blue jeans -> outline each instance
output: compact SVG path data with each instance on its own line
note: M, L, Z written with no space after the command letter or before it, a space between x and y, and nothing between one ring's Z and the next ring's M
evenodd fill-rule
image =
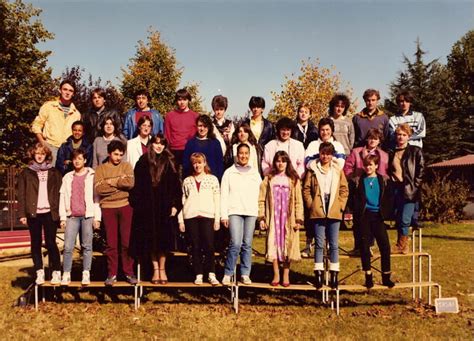
M230 276L234 274L234 269L236 265L238 257L240 253L241 265L240 270L242 275L250 276L252 261L252 241L257 217L253 216L230 215L229 218L230 243L225 264L224 274Z
M93 217L88 218L82 217L68 217L66 221L66 225L64 239L63 269L64 272L71 272L73 253L77 236L80 229L81 233L81 237L83 254L83 270L90 271L91 268L92 256L93 228Z
M314 224L316 245L315 250L315 263L323 263L324 245L325 247L326 237L328 238L329 246L329 258L331 263L338 263L338 258L339 254L338 249L338 239L340 223L342 221L338 220L325 218L326 219L315 219Z
M409 236L409 230L415 210L416 202L405 199L404 195L404 191L403 184L399 185L396 185L394 189L395 205L395 213L396 225L398 233L403 236Z

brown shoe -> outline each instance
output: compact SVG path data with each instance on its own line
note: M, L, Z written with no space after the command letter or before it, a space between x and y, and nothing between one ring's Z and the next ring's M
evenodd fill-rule
M401 236L400 239L400 249L401 253L406 254L407 254L410 252L409 245L409 237L407 236Z
M392 246L391 253L394 254L398 254L402 253L400 243L401 236L399 235L398 234L397 242L396 244Z

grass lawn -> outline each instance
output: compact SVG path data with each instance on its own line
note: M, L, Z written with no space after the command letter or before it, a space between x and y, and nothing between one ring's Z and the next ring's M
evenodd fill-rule
M23 308L11 307L16 299L31 282L31 261L26 265L10 266L0 263L0 328L3 340L51 340L53 336L68 340L126 340L140 338L147 340L176 339L306 339L388 339L392 340L421 339L454 339L473 340L474 326L474 224L467 223L451 225L428 225L424 230L424 250L433 255L433 280L441 284L443 289L443 297L458 297L461 313L436 315L432 307L411 300L411 289L373 292L369 293L342 293L340 317L322 304L314 292L269 291L254 289L241 290L240 313L236 316L231 308L229 294L226 288L177 290L170 288L148 294L139 311L134 312L132 296L125 290L114 296L102 291L63 292L61 303L49 301L41 305L38 313L30 306ZM169 280L192 281L191 271L182 259L169 260ZM411 281L410 258L394 258L392 262L393 278L400 282ZM292 266L292 282L305 282L311 279L313 260L304 260ZM272 274L271 265L265 264L263 258L255 256L252 277L255 282L270 282ZM361 264L357 259L341 260L341 278ZM340 246L350 249L352 245L352 231L340 231ZM346 284L363 284L363 276L362 271L346 281ZM254 246L259 251L264 251L264 238L256 236ZM390 230L391 242L395 239L395 231ZM380 274L375 274L376 283L380 281ZM423 293L425 299L427 294L426 288ZM98 260L95 265L101 267Z

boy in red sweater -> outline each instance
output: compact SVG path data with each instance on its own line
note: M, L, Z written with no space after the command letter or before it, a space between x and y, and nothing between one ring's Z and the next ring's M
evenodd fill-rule
M189 109L189 103L192 99L191 95L187 89L181 89L176 92L175 99L177 105L176 109L166 114L165 121L165 128L164 130L166 139L169 141L169 147L175 158L178 165L182 166L184 148L185 149L186 142L195 136L197 129L196 124L196 120L199 114Z

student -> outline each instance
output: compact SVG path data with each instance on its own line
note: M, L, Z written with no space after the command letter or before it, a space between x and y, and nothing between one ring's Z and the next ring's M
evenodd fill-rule
M355 208L360 218L360 222L361 240L360 249L362 268L365 273L365 286L369 289L374 286L373 277L371 270L370 251L370 241L373 235L377 242L381 255L382 277L382 283L390 288L395 285L390 278L391 274L390 269L390 245L388 235L384 223L384 218L391 208L390 203L391 194L387 185L387 179L378 174L377 170L379 163L379 158L378 154L368 154L363 160L364 168L365 172L359 180L355 197Z
M189 104L192 98L188 90L184 89L180 89L176 93L175 97L176 109L166 114L165 121L165 128L164 133L166 138L169 143L169 147L175 158L178 165L182 167L183 161L183 155L186 144L189 140L195 136L197 130L196 121L199 115L199 114L189 109Z
M85 139L92 145L96 137L101 136L101 129L103 121L106 117L112 117L115 121L119 123L118 130L122 131L123 124L121 115L117 111L106 106L107 102L106 98L107 94L103 88L95 88L91 93L91 100L92 107L86 115L84 115L82 119L85 125Z
M334 121L330 118L326 117L319 120L318 125L319 139L315 141L311 142L306 150L305 157L305 163L308 167L310 161L319 159L319 147L321 143L326 142L332 143L335 149L335 153L333 156L339 165L342 170L343 166L344 168L345 156L344 148L340 142L335 140L334 135Z
M203 283L203 276L204 272L208 273L208 280L210 284L214 286L219 284L215 274L214 237L214 231L218 231L220 227L220 197L219 182L216 176L212 175L206 161L206 156L202 153L193 153L190 157L190 162L193 168L193 174L183 180L183 210L179 217L180 222L179 227L181 232L188 231L192 245L192 249L193 269L196 277L194 282L197 286Z
M321 144L327 142L332 144L335 149L334 159L338 164L341 169L344 167L345 158L344 149L341 143L335 140L333 135L334 131L334 121L330 118L326 117L321 119L318 123L319 138L316 140L310 143L305 153L305 161L306 167L309 167L310 161L319 159L319 148ZM305 247L302 251L302 257L307 258L310 256L312 247L312 241L314 237L314 227L306 225L306 243ZM308 219L304 220L308 222Z
M396 146L395 150L390 152L389 157L389 174L394 185L395 210L396 224L398 234L397 243L393 248L392 253L401 253L405 254L409 252L408 237L409 233L409 229L413 216L416 203L420 198L421 192L421 187L424 170L424 160L421 148L408 143L412 130L406 122L398 126L395 131L396 135Z
M383 139L386 143L388 141L389 127L388 123L389 121L388 117L382 110L378 108L378 102L380 99L380 92L374 89L368 89L364 92L363 96L366 106L362 111L353 117L353 121L355 136L354 147L359 147L364 146L366 142L367 132L372 128L379 129L383 134Z
M396 138L395 129L401 124L406 123L409 125L413 132L409 139L408 144L417 146L421 148L423 147L423 139L426 135L426 123L423 113L412 110L412 104L414 99L410 92L406 91L403 91L396 96L396 101L399 109L397 113L389 119L390 142L393 148L396 144Z
M168 142L161 133L150 139L149 147L146 153L142 155L136 164L134 171L135 185L131 193L131 202L133 206L133 225L134 233L140 241L134 245L138 246L137 253L141 256L151 256L153 268L153 275L151 280L152 284L168 284L166 269L166 254L173 249L174 239L174 231L177 227L177 215L182 207L182 191L178 169L174 157L168 148Z
M343 146L345 155L348 156L354 144L355 136L354 127L352 122L346 115L350 106L350 101L348 97L344 94L336 94L329 103L329 114L330 118L334 121L334 136L335 140L339 141Z
M265 100L261 97L251 96L249 103L249 107L252 114L251 118L244 120L250 127L253 134L256 138L260 146L263 150L267 143L275 138L275 134L274 129L272 123L263 117L263 113L265 108Z
M234 270L239 254L241 263L240 269L241 275L241 282L248 285L252 283L250 276L252 261L252 240L258 213L258 206L259 188L261 181L258 171L249 165L250 147L246 144L240 144L237 148L237 163L225 171L222 181L221 188L221 221L225 228L229 228L231 239L225 263L224 276L222 282L225 285L230 285L231 278L234 274Z
M196 121L197 129L196 136L187 142L184 150L183 159L183 173L186 177L192 174L192 166L190 162L190 157L193 153L198 152L203 153L206 157L207 163L213 175L215 175L219 180L222 178L224 167L224 161L222 151L220 144L216 138L214 133L212 121L210 117L206 115L200 115Z
M119 141L126 145L127 143L126 139L121 133L119 129L120 123L114 117L110 116L106 116L102 122L101 127L101 131L100 136L96 137L93 144L93 153L92 168L95 169L103 163L107 161L108 155L107 148L111 141ZM124 156L126 157L126 152Z
M303 190L303 195L306 207L310 208L310 214L309 218L313 220L314 224L316 242L314 271L316 276L315 283L316 288L321 289L324 279L324 267L323 256L325 243L327 237L329 245L329 256L330 286L333 290L338 287L339 258L338 247L338 240L339 228L342 218L348 195L348 186L344 174L338 164L333 158L335 151L334 145L329 142L322 142L319 148L319 159L311 161L308 166L308 171L305 178Z
M59 211L61 228L65 229L64 239L63 270L61 285L68 286L71 281L71 273L74 249L78 233L81 232L81 244L83 252L83 260L82 285L86 286L90 284L90 274L92 259L92 252L93 228L100 228L101 212L98 200L95 196L94 191L94 171L91 167L86 167L87 159L87 155L85 151L81 149L75 149L72 153L72 162L74 170L64 175L60 193Z
M105 282L105 286L113 286L117 279L119 258L119 242L122 268L127 282L135 286L138 282L135 276L133 268L133 260L129 254L129 246L132 216L132 209L129 203L129 191L134 187L134 176L132 167L128 162L122 161L125 151L125 147L123 143L119 141L112 141L107 147L109 157L107 162L97 167L94 182L94 186L97 193L100 197L100 205L102 209L102 216L106 231L107 242L106 251L108 270L108 276Z
M68 138L66 142L62 144L58 151L56 163L55 167L60 171L63 176L74 169L72 162L72 152L80 148L85 151L85 159L87 160L86 167L92 167L93 149L93 145L88 142L84 137L84 129L85 127L83 121L75 121L72 125L72 135Z
M138 121L137 125L138 129L138 136L132 139L127 141L127 150L126 159L132 166L133 169L138 160L142 155L147 153L153 127L153 122L150 118L146 116L142 116Z
M52 275L51 284L60 284L61 278L61 271L60 256L56 240L56 235L59 217L59 192L61 185L62 177L59 171L52 166L52 154L49 148L45 145L38 142L28 151L29 165L18 175L18 212L20 223L24 225L28 225L31 239L31 250L34 267L36 274L36 285L44 284L45 280L42 257L42 231L44 231L44 238L50 261L52 268Z
M314 123L311 120L312 114L312 110L309 105L303 103L298 107L297 112L296 123L296 127L293 131L291 137L303 143L305 150L308 146L312 141L318 140L318 130Z
M270 173L272 167L274 155L279 151L283 150L289 155L293 168L301 179L304 175L305 169L304 165L305 151L303 144L299 141L291 138L291 134L294 127L294 123L289 117L284 117L279 119L276 125L277 137L276 139L272 140L265 145L262 161L262 169L264 176Z
M218 95L214 96L211 103L214 114L212 121L214 128L214 132L217 138L221 144L222 150L223 155L225 155L227 150L231 144L231 138L235 130L234 123L230 120L225 118L225 113L227 109L228 105L228 100L226 96Z
M370 128L367 134L367 138L366 145L362 147L357 147L352 150L344 165L344 172L349 184L349 195L348 208L353 210L355 202L355 195L357 184L360 178L364 173L363 159L368 155L378 155L378 166L376 172L384 177L388 177L388 154L380 148L383 138L381 131L375 128ZM352 255L360 255L361 240L360 227L360 217L357 211L353 211L353 223L352 230L354 238L354 249L348 252ZM371 244L373 244L373 237Z
M135 95L135 107L129 110L125 115L125 120L124 124L123 133L126 139L130 140L138 135L138 122L140 118L145 116L150 118L153 122L152 128L153 128L152 133L155 135L159 133L162 133L164 129L163 124L163 120L160 113L156 110L149 107L150 97L149 93L145 90L138 90Z
M300 260L299 243L299 230L303 223L304 215L303 210L302 189L298 174L293 167L289 155L284 151L277 151L274 156L271 171L264 179L260 186L259 205L259 212L260 228L263 230L268 229L266 255L266 259L273 264L273 279L270 284L272 286L278 286L280 282L280 276L279 265L282 264L283 268L283 277L282 286L287 288L290 284L289 273L291 261Z
M76 89L75 84L70 80L65 79L61 83L59 89L60 99L45 102L41 107L38 114L32 123L31 130L36 136L38 142L46 145L52 154L51 164L54 166L56 163L56 158L59 147L65 142L70 135L72 123L81 119L81 115L72 102Z
M248 123L243 122L239 126L237 130L233 134L231 142L232 146L228 151L228 156L225 158L230 160L227 165L226 163L227 168L231 166L237 162L237 149L238 145L242 144L246 144L250 147L249 165L254 169L258 169L261 175L261 158L263 152L255 137L252 132Z

